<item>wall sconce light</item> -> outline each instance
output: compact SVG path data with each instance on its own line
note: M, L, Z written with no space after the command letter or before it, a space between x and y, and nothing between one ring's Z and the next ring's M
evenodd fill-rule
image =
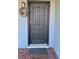
M27 16L28 12L28 9L25 2L21 2L21 7L19 9L19 13L23 16L25 16L23 17Z

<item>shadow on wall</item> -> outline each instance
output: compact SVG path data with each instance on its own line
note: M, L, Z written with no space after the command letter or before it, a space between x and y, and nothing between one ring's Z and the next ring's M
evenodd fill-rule
M54 24L55 22L54 29L54 50L55 50L57 55L58 55L59 58L60 54L60 0L56 0L56 6L55 15L55 19Z
M18 19L19 17L18 22L18 48L26 48L27 46L27 42L26 38L29 38L26 36L29 36L25 33L28 32L28 28L27 30L28 26L27 28L27 22L26 24L27 20L26 22L27 18L26 17L22 17L19 13L18 15Z

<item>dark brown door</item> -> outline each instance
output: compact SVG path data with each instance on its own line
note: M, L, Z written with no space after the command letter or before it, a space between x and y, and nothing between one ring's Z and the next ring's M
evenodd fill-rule
M37 2L33 3L34 2L30 3L29 7L30 13L30 15L29 19L30 17L29 21L30 27L29 26L30 29L29 33L30 35L29 34L30 38L29 40L30 44L47 44L48 42L48 30L49 16L49 3L45 2L47 3L35 3Z

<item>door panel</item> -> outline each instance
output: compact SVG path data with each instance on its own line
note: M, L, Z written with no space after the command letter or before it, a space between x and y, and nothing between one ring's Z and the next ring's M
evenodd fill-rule
M49 3L30 3L29 10L30 8L30 44L47 44L48 40L48 27L49 17L48 13L49 15Z

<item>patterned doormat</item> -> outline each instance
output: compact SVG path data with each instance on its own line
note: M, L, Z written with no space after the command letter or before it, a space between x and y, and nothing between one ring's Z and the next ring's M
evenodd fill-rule
M30 48L29 51L31 55L48 55L48 52L46 48Z

